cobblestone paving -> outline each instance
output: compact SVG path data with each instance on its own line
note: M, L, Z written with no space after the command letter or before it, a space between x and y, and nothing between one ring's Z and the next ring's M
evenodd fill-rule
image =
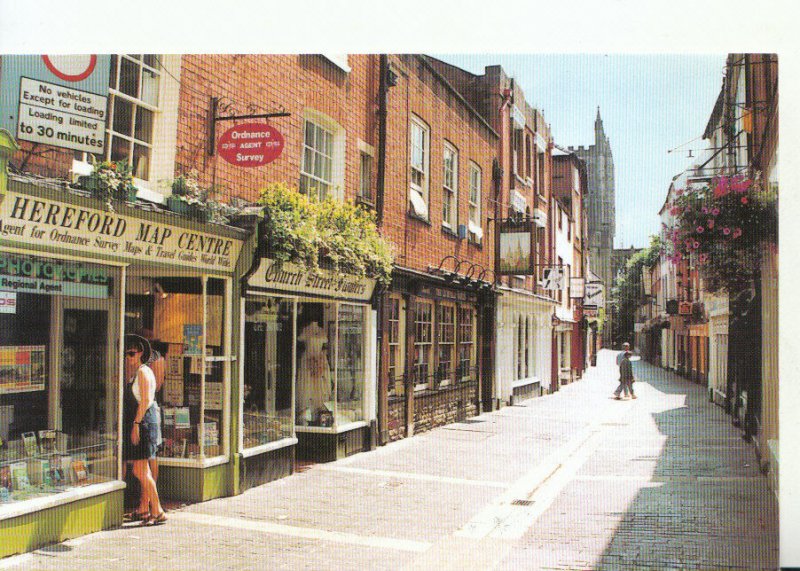
M171 510L168 524L155 528L126 527L103 532L0 561L0 568L77 570L154 569L432 569L474 570L497 569L777 569L777 503L758 470L751 445L743 442L723 411L708 402L703 388L642 362L636 363L638 399L619 402L609 398L615 386L614 353L602 351L597 368L556 393L458 423L331 464L311 466L308 470L232 497Z

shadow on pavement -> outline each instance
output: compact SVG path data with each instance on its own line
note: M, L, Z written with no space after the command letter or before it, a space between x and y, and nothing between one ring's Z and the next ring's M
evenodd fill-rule
M768 489L766 479L759 473L753 449L739 438L740 432L732 427L729 416L707 400L706 388L641 360L634 364L635 376L645 382L636 383L641 402L655 398L663 400L663 406L655 406L657 412L646 413L634 407L630 412L631 422L628 431L642 431L618 434L613 445L621 448L623 465L614 470L614 474L636 474L649 477L647 484L621 476L618 482L611 481L608 486L642 487L619 516L620 522L596 567L601 569L778 569L778 508L774 494ZM660 453L654 456L652 445L646 454L635 448L637 437L647 437L646 428L656 438L665 438ZM649 425L654 420L660 435L655 435Z

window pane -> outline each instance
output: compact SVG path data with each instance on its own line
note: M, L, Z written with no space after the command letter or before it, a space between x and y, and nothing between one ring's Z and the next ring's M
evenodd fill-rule
M122 92L133 97L138 97L139 93L139 74L140 68L137 64L122 56L121 63L119 89Z
M114 108L113 131L129 136L133 136L133 104L126 100L120 97L114 97Z
M145 54L143 60L145 64L159 71L160 67L159 57L154 54Z
M244 373L243 432L244 448L249 448L293 436L293 421L291 411L294 363L293 358L294 326L294 310L292 301L269 297L265 302L259 298L246 301L245 308Z
M131 142L120 137L113 137L111 142L109 159L116 162L122 160L129 160L131 151Z
M141 107L136 107L136 117L135 138L141 141L152 143L153 139L153 135L154 113Z
M305 302L298 304L296 350L297 357L296 388L296 424L303 426L332 426L335 412L334 402L335 376L336 307L336 303L319 303Z
M149 170L151 150L149 147L138 145L134 145L133 160L132 169L133 167L133 175L138 178L145 180L149 178Z
M109 81L109 86L112 88L117 88L117 79L118 55L112 55L111 58L110 72Z
M74 489L84 485L117 479L117 451L119 400L118 376L121 359L113 340L119 326L114 309L119 302L119 271L106 266L0 252L0 276L13 280L28 277L15 269L30 265L37 268L36 276L54 275L66 293L38 294L33 290L16 292L16 313L0 313L0 434L3 444L0 460L0 482L4 505ZM68 276L91 275L96 278L94 285L70 283Z
M152 71L143 68L142 75L142 87L141 100L146 103L153 106L158 106L159 98L159 87L160 79L159 75Z
M364 333L366 314L364 307L343 304L339 306L337 364L336 384L337 388L337 424L346 424L364 419L364 393L365 383L364 350L365 337Z

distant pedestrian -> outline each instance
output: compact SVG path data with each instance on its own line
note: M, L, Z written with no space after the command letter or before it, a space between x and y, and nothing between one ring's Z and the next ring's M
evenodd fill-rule
M623 392L627 398L629 392L632 399L636 399L637 398L633 390L633 383L635 379L633 375L632 367L630 358L631 354L629 349L622 352L622 357L619 364L620 378L620 383L614 394L614 399L621 400L620 394Z
M619 368L619 364L620 365L626 351L630 351L630 345L627 341L622 344L622 350L616 357L616 363Z

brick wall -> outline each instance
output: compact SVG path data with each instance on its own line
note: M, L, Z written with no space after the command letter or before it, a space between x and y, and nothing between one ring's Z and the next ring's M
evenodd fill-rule
M443 83L418 56L390 56L390 64L399 77L397 84L389 90L387 138L385 209L383 228L389 239L397 245L397 265L424 271L430 266L437 267L444 256L451 255L492 268L494 255L493 228L486 218L493 216L492 193L492 164L498 139L488 126L462 102L460 98ZM482 171L481 220L484 233L482 246L475 246L442 230L442 155L444 140L455 146L459 154L457 224L468 224L469 162L474 161ZM410 157L409 124L412 113L423 120L430 127L429 198L429 223L411 218L409 212Z
M478 414L476 403L477 397L477 383L468 383L446 388L433 392L415 395L414 420L414 430L415 434L427 431L433 428L456 422L462 421Z
M256 199L261 188L271 182L283 182L294 187L298 186L302 151L304 111L310 109L322 113L340 125L345 131L344 197L351 200L355 197L360 178L358 138L375 148L377 139L376 101L378 84L378 55L349 55L350 72L345 72L320 55L188 55L183 57L181 78L180 107L176 161L176 174L195 168L202 173L202 183L220 188L223 195ZM211 96L237 102L239 116L283 107L292 116L270 119L270 123L284 136L285 144L282 154L273 162L257 169L233 166L217 155L212 157L207 154L209 110ZM226 121L217 123L218 136L235 123ZM249 103L257 104L262 110L251 111L246 108Z

